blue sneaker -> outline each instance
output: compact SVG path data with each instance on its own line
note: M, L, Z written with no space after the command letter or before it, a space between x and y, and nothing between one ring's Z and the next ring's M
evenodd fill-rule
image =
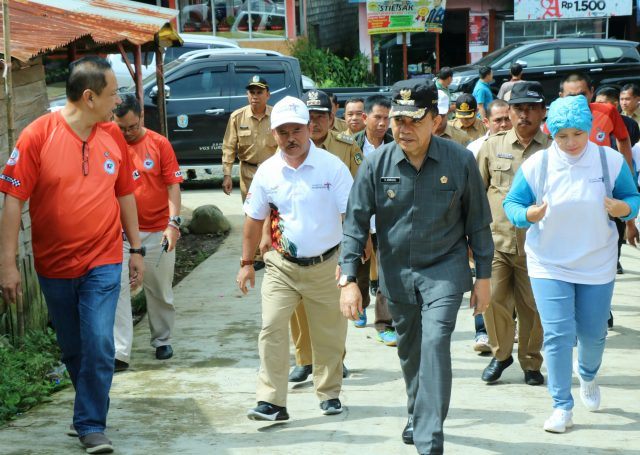
M354 321L354 326L357 328L362 328L366 327L367 323L367 319L366 312L364 309L358 320Z
M387 329L377 333L377 340L383 343L388 346L397 346L397 336L395 331L391 329Z

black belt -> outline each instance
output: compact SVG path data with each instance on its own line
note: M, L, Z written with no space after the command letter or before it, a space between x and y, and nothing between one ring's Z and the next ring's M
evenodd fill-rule
M282 255L283 258L291 262L304 267L313 265L321 263L325 261L331 257L339 248L339 244L327 250L319 256L306 258L298 258L286 255Z

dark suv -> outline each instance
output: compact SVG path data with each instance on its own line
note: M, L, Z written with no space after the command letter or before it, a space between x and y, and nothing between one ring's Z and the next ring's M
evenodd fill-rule
M186 59L180 58L165 66L165 84L168 136L181 166L208 166L221 163L222 142L230 114L235 110L248 104L246 86L251 76L259 75L269 83L271 96L269 100L270 106L288 95L300 98L302 94L302 78L298 60L291 57L269 54L236 54L229 51L214 55L205 55L200 58ZM157 90L154 74L144 81L144 105L145 125L155 131L160 130L157 102Z
M510 79L509 68L514 63L520 63L524 68L523 79L541 82L543 86L546 99L550 102L558 97L560 83L568 73L579 71L588 74L592 79L596 88L605 85L619 88L627 82L640 82L640 55L637 50L638 42L607 39L568 39L539 40L515 43L493 52L473 64L453 68L454 76L450 88L454 100L462 92L471 93L479 77L477 69L481 66L488 66L492 68L495 81L492 88L496 94L502 83Z

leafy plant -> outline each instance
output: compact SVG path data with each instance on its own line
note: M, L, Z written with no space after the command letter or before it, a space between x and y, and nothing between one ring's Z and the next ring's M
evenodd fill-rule
M354 58L341 57L333 53L328 49L318 49L309 39L301 38L291 44L291 54L299 60L302 72L316 81L320 87L325 88L343 86L347 87L364 86L373 82L374 76L370 71L369 61L365 55L358 53Z
M6 338L0 338L0 365L3 365L0 369L0 423L12 419L18 414L41 402L49 395L55 391L64 387L70 383L66 372L60 363L60 352L56 342L54 331L48 328L46 332L33 331L25 335L20 348L11 345Z

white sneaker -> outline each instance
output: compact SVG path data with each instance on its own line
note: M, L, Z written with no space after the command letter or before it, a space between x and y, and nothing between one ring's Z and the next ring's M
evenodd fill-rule
M491 347L489 343L489 339L488 335L484 334L481 334L476 336L473 347L474 351L479 352L491 352Z
M545 431L555 433L563 433L569 428L573 427L572 416L572 411L568 411L560 409L554 409L552 414L545 422L543 427Z
M587 410L593 412L599 410L601 398L600 394L600 390L595 378L591 381L587 381L583 380L579 373L579 368L577 360L573 367L574 372L578 377L580 384L580 398Z

